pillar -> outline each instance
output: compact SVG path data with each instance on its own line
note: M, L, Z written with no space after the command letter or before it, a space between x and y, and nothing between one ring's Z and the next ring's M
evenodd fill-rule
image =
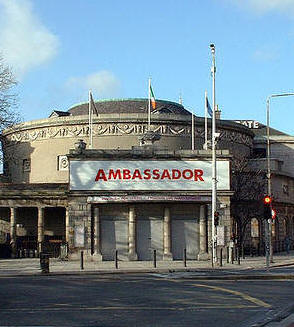
M171 226L170 209L167 207L165 207L164 210L164 216L163 235L164 250L163 255L163 260L171 260L173 259L171 251Z
M200 251L198 255L198 260L208 260L209 258L207 247L207 212L206 207L205 205L201 205L200 208L199 227L199 237L200 247Z
M44 212L45 208L43 207L38 207L38 249L39 253L42 252L43 248L44 236Z
M102 261L101 247L100 236L100 222L99 207L95 206L93 209L94 219L94 252L93 257L99 261Z
M15 208L10 208L10 241L12 253L12 258L15 258L16 256L16 225L17 213L17 209Z
M128 241L129 245L129 250L128 257L129 255L129 260L132 261L138 260L137 254L136 251L136 231L135 212L135 208L134 206L130 206L129 209L129 219L128 223L129 233Z
M66 207L65 210L65 240L69 247L70 241L70 229L69 212L68 207Z

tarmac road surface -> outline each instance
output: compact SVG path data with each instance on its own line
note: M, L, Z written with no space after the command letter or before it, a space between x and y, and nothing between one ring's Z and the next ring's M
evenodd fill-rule
M158 326L205 326L209 327L236 326L263 326L283 314L284 318L292 313L292 305L294 301L294 282L290 280L264 280L222 281L194 280L193 276L170 274L121 274L111 275L46 276L14 277L0 277L0 326L101 326L105 327Z

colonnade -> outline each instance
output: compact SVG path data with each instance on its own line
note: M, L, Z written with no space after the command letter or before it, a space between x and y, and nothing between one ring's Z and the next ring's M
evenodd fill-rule
M170 208L166 206L164 209L163 220L163 260L173 260L172 251L171 244L172 246L171 223L171 215ZM138 259L136 251L136 214L134 206L130 205L128 213L128 255L130 262ZM199 251L199 257L207 255L207 228L206 205L200 205L199 228ZM98 260L102 260L101 245L101 239L100 222L101 218L100 213L99 206L95 206L93 210L94 232L94 256L96 256Z
M17 220L18 216L17 212L23 207L11 207L10 210L10 239L12 251L12 254L15 254L16 249L17 233L16 234L17 226ZM44 241L44 223L45 211L45 207L37 207L38 211L37 218L37 233L38 251L41 252L42 250L42 245ZM68 210L69 209L65 208L65 241L68 242L69 240L69 232L70 228L69 223L69 215Z

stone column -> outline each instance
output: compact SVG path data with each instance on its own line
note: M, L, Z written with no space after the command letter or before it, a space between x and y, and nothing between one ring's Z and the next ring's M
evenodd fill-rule
M69 210L67 206L65 209L65 240L69 247L70 241L70 227L69 214Z
M44 212L45 208L43 207L38 207L38 249L39 253L42 252L43 248L44 236Z
M163 235L164 250L163 255L163 260L173 260L172 254L171 251L171 226L170 209L167 207L165 207L164 210L164 216Z
M207 242L206 244L207 236L207 212L206 207L205 205L201 205L200 208L199 227L199 233L200 251L198 255L198 260L208 260L209 258L208 252L207 249Z
M10 241L12 253L12 258L15 258L16 256L16 226L17 212L17 208L10 208Z
M93 253L94 258L98 260L98 261L102 261L101 247L100 236L100 222L99 207L95 206L93 209L94 219L94 255Z
M128 257L129 255L129 260L132 261L138 260L138 257L136 251L136 229L135 212L135 208L134 206L130 206L129 209L129 218L128 225L129 233L128 238L129 242L129 250Z

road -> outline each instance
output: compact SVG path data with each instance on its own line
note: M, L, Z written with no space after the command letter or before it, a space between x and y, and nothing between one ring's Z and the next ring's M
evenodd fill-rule
M257 322L264 322L294 303L294 283L290 280L282 280L210 281L193 279L193 274L183 273L163 275L159 274L133 275L129 274L111 275L42 276L20 277L0 277L0 326L101 326L106 327L143 326L205 326L209 327L236 326L258 326Z

